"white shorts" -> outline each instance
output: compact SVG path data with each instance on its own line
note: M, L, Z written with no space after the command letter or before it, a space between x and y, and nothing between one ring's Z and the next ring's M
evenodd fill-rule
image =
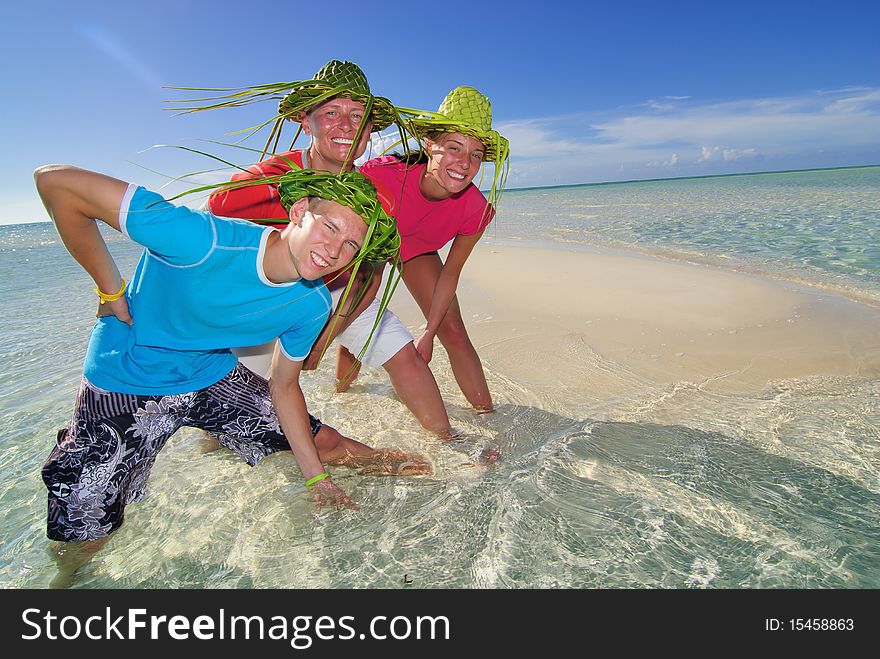
M370 345L363 358L362 363L376 367L381 366L407 344L413 341L413 336L396 315L390 309L386 309L384 314L370 341ZM381 303L377 296L368 308L363 311L337 339L344 346L356 356L360 353L373 327ZM232 351L243 365L264 378L268 378L276 339L262 345L244 348L234 348ZM331 291L334 311L345 287Z
M386 309L370 341L369 346L362 359L362 363L371 366L381 366L409 343L413 341L413 336L391 309ZM347 329L340 334L337 340L356 356L361 352L374 326L380 305L378 295L370 305L352 323ZM330 291L335 309L345 287Z

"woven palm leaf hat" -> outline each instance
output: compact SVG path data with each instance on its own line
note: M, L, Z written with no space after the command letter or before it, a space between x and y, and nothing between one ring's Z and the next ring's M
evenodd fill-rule
M338 174L308 169L295 169L278 176L224 184L228 187L236 187L240 184L269 183L277 186L280 201L287 211L302 197L316 197L336 202L349 208L359 215L367 225L367 232L360 250L353 260L350 278L340 298L339 308L351 313L361 301L367 287L363 285L357 292L353 292L357 273L363 261L378 262L392 261L394 274L388 278L380 299L379 310L370 333L357 358L359 362L368 348L380 321L400 280L400 239L395 218L389 214L378 198L376 189L368 178L356 171L345 171ZM329 342L321 348L322 358L329 346ZM366 272L369 279L374 276L372 267ZM333 324L339 322L339 316L334 314Z
M368 228L365 238L357 259L380 262L395 258L399 254L400 240L395 218L388 214L377 197L376 189L370 180L358 172L350 171L334 174L322 171L306 169L300 170L295 169L275 177L275 181L265 178L259 181L264 184L269 182L277 185L280 202L288 210L302 197L316 197L337 202L351 209L364 220Z
M396 123L402 138L403 126L399 109L387 98L372 94L365 75L358 65L349 61L330 60L310 79L266 84L240 88L197 88L171 87L178 90L189 92L218 92L214 95L176 101L181 106L168 108L188 113L221 108L237 107L268 101L278 101L278 114L259 124L239 132L255 133L268 125L273 125L263 153L276 152L285 120L300 123L300 115L333 98L342 97L350 98L363 104L367 115L372 122L372 132L379 132ZM291 149L301 133L300 125L291 143ZM362 133L363 127L361 123L356 134L355 145Z
M320 69L311 80L281 84L290 91L281 99L278 108L278 114L267 144L266 151L272 143L272 152L276 151L284 120L288 120L299 123L301 112L307 112L325 102L338 97L345 97L364 104L365 113L372 122L372 132L379 132L400 121L399 111L387 98L372 95L365 75L358 65L349 61L331 60ZM354 149L362 134L364 126L362 122L358 127L349 154L349 159L354 160ZM302 128L300 125L291 143L291 149L301 132Z
M397 120L398 116L397 108L385 97L372 95L365 75L358 65L349 61L331 60L320 69L311 80L288 83L290 90L279 103L279 115L287 119L298 122L300 112L306 111L327 100L341 96L357 101L363 104L373 124L373 132L378 132L387 128Z
M400 280L400 239L395 218L388 214L383 202L378 199L377 190L368 178L356 171L347 171L336 174L309 169L299 170L294 169L275 178L281 203L287 210L302 197L318 197L334 201L351 209L365 221L368 227L362 247L355 259L349 280L340 298L339 309L347 308L346 314L352 312L360 302L367 288L363 285L357 293L352 293L358 270L362 261L380 262L391 261L394 267L381 296L378 312L370 333L356 358L359 362L363 358L381 319ZM322 358L329 346L329 340L321 349ZM368 278L374 277L372 268L367 270ZM339 315L334 315L333 324L339 322Z
M485 148L483 162L495 162L495 175L489 198L490 203L495 203L503 188L509 168L509 141L496 130L492 129L492 108L489 99L475 88L468 86L459 86L447 94L436 113L426 113L406 118L405 123L410 132L421 141L426 134L441 132L454 132L473 137L481 142Z
M167 198L171 202L191 194L221 192L256 186L273 186L277 188L280 202L287 211L302 197L314 197L336 202L349 208L362 218L368 227L362 246L354 261L365 260L379 262L399 259L400 237L397 228L396 220L383 205L389 200L380 199L374 184L362 174L356 171L347 171L336 174L321 170L295 168L279 175L234 180L199 186ZM251 219L255 223L277 224L279 218Z

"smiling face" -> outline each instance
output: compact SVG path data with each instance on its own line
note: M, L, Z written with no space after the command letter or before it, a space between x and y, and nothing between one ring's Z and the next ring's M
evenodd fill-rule
M470 184L479 171L485 152L485 147L478 139L458 133L442 133L434 139L424 137L425 151L429 158L425 172L420 182L421 192L430 199L440 200L462 191Z
M352 149L346 170L352 169L354 160L363 155L369 140L372 123L365 115L365 109L363 104L348 98L340 97L328 101L300 116L303 132L311 136L312 140L308 152L310 168L338 173L342 171L343 165ZM360 136L352 151L353 140L361 123L365 124Z
M292 266L293 274L285 280L299 278L315 280L341 269L350 264L360 249L366 236L367 226L363 219L349 208L332 201L314 198L308 200L304 198L294 204L291 210L291 223L281 234L287 245L287 265Z

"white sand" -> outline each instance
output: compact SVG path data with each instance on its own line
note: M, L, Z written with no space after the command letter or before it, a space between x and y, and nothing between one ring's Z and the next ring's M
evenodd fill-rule
M876 376L880 371L880 309L853 302L834 294L751 275L631 254L600 251L501 246L479 245L467 265L458 291L466 324L486 366L527 389L586 396L595 400L619 397L646 383L689 382L724 392L756 390L780 379L828 375ZM425 322L402 284L391 306L412 329Z

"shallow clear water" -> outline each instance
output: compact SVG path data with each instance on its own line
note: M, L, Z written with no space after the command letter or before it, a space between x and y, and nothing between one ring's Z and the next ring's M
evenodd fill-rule
M608 246L636 247L648 252L784 276L827 286L880 304L880 167L859 168L590 185L506 192L492 233L500 238L550 240Z
M367 442L423 452L434 462L435 475L419 478L377 478L337 469L335 479L362 506L356 511L316 510L307 499L292 455L274 455L252 469L224 450L202 454L198 434L185 430L174 436L155 464L145 500L129 508L126 522L109 546L82 570L74 587L396 587L408 576L416 587L676 587L880 588L880 382L873 378L829 377L779 381L749 394L719 394L689 382L658 386L623 371L616 374L637 394L603 404L570 396L565 382L555 391L531 391L486 364L498 412L474 417L457 389L443 351L437 351L435 372L455 423L466 439L444 446L424 434L394 396L385 374L367 372L347 397L332 394L330 368L306 376L305 390L313 413ZM878 168L508 192L494 233L501 239L573 241L729 260L732 264L840 286L867 296L880 294L877 215ZM57 430L69 420L94 307L91 283L65 252L49 224L0 228L0 302L6 322L0 337L0 529L0 584L7 587L46 587L55 574L44 534L45 492L39 473ZM618 368L579 346L559 346L584 372ZM505 459L487 470L467 464L488 444L500 447ZM131 270L139 250L116 238L111 246L124 272Z

